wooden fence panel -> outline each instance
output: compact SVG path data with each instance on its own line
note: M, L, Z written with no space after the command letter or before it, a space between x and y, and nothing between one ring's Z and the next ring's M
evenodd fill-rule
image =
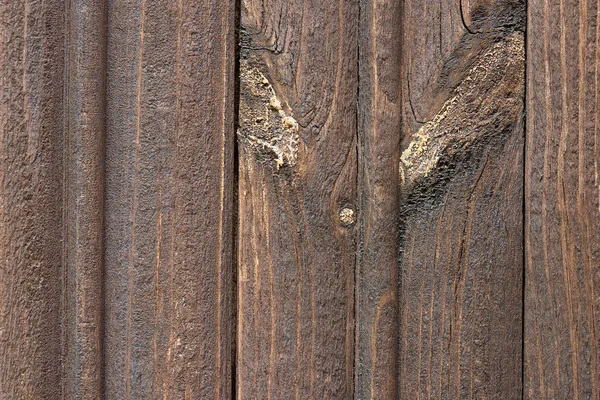
M110 0L108 20L108 66L106 160L106 329L106 398L231 398L232 273L234 144L235 17L233 1L188 0L172 1L144 0Z
M592 0L528 0L477 0L350 0L346 1L218 0L4 0L0 12L0 399L260 398L377 399L600 399L600 172L599 121L600 9Z
M403 152L401 158L401 215L400 354L399 376L400 398L512 399L521 397L522 295L522 185L524 66L524 1L480 2L479 7L463 7L460 1L413 1L404 4L403 91Z
M313 398L344 399L352 397L354 376L354 288L357 160L356 141L357 45L358 1L329 2L315 1L296 2L243 0L242 4L241 29L239 145L239 237L237 383L239 399L270 398Z
M600 397L600 252L600 148L599 134L600 98L598 94L600 28L598 3L591 1L551 1L529 0L528 47L526 176L526 235L525 360L525 399L596 399Z

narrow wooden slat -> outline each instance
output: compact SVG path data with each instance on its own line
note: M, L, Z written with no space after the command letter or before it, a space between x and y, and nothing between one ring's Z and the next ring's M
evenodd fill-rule
M360 231L356 289L356 378L355 399L396 399L398 391L398 315L399 175L398 166L400 154L401 123L401 29L402 25L401 2L393 0L361 2L359 89L359 181L360 211L358 223Z
M525 399L595 399L600 397L600 138L599 134L600 106L599 84L600 72L600 16L597 2L566 0L547 1L531 0L529 4L528 41L526 180L526 226L525 371Z
M61 288L62 164L62 156L64 60L64 1L53 0L38 2L26 1L4 1L0 3L0 345L0 399L53 399L61 397Z
M110 0L108 21L108 109L106 157L106 338L106 397L118 399L139 398L231 398L232 273L234 138L235 7L233 1L195 0Z
M524 1L485 2L467 18L459 1L412 1L404 8L404 39L403 138L406 148L401 157L402 202L401 207L402 235L401 239L400 334L399 396L404 399L433 398L464 399L512 399L521 397L522 333L522 224L524 64Z
M311 1L302 2L242 0L241 31L239 146L239 237L237 381L239 399L279 399L308 398L347 399L353 396L354 360L354 287L357 160L356 123L358 1L321 2Z
M65 377L63 399L103 399L103 328L102 324L103 308L103 239L104 157L106 34L106 5L105 1L74 0L69 2L67 17L67 92L65 158L65 232L64 236L66 276L65 310Z

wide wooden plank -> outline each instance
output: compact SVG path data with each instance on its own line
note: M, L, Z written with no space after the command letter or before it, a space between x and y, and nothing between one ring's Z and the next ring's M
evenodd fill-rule
M359 239L356 280L356 359L355 368L356 382L355 399L396 399L398 391L398 264L399 242L399 171L401 120L401 51L402 25L401 2L394 0L374 1L361 1L359 71L360 77L358 118L359 122L359 215L358 219Z
M61 265L62 243L62 177L64 54L64 1L50 0L44 2L22 1L1 1L0 6L0 287L0 399L53 399L61 397L61 317L62 269Z
M239 236L237 380L238 399L265 398L269 399L308 398L347 399L353 396L354 364L354 304L355 230L357 214L357 173L356 122L358 1L323 2L318 0L301 2L242 0L241 33L239 143Z
M235 31L235 1L193 0L110 0L108 19L108 82L107 95L105 260L106 266L105 340L106 346L106 398L231 398L232 352L232 275L234 143Z
M526 217L525 242L526 256L525 341L525 399L595 399L600 397L600 252L600 138L599 133L600 101L598 80L600 76L600 17L597 1L555 0L551 1L529 0L528 41L526 180Z
M65 223L64 230L65 298L64 339L64 390L62 398L71 399L103 399L103 375L103 282L104 154L106 52L106 5L105 1L74 0L67 3L67 70L65 119L66 123L64 184L65 189L64 210Z
M522 295L522 220L524 68L524 1L481 2L467 18L459 1L412 1L404 8L403 107L403 140L405 149L401 157L402 202L401 207L401 251L399 396L406 399L431 398L466 399L512 399L521 397Z

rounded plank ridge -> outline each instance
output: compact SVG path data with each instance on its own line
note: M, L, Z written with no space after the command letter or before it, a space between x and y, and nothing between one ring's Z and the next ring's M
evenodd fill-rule
M64 187L65 191L64 262L65 266L64 351L64 399L104 399L103 318L104 301L103 294L103 281L104 180L105 108L106 92L106 29L107 1L74 0L68 3L67 71L65 120L66 124Z

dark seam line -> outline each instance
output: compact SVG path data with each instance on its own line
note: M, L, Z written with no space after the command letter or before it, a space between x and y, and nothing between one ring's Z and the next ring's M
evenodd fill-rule
M527 53L528 43L528 1L525 1L525 8L524 50L525 58L524 73L523 122L523 135L522 158L522 226L522 288L521 343L521 398L525 400L525 328L526 322L525 318L526 308L526 281L527 277L526 270L526 264L527 260L526 253L526 218L527 214L526 195L526 181L528 177L526 176L527 152L527 115L528 111L527 92L527 83L528 57Z
M356 46L357 50L356 61L356 99L355 122L355 146L357 165L356 178L355 183L358 196L355 207L358 218L358 223L354 230L354 241L355 249L353 283L353 302L354 306L353 337L354 347L352 377L353 377L352 388L352 398L357 399L357 358L359 355L358 335L359 311L359 297L358 282L359 262L360 258L359 253L362 249L363 217L362 202L363 196L362 189L360 184L362 180L360 174L364 167L364 160L361 159L360 142L360 123L359 119L361 102L360 101L361 90L360 92L361 51L362 29L361 30L364 1L358 1L358 16L356 25L357 33L357 41Z
M237 399L237 378L238 362L237 358L238 318L238 275L239 253L238 247L239 221L239 153L237 134L239 123L240 81L240 50L241 44L240 40L241 18L241 0L234 0L234 55L235 59L234 74L234 115L232 141L233 151L233 185L232 196L233 200L232 209L232 226L231 230L232 240L232 254L231 313L231 368L230 372L231 376L231 396L232 400Z

